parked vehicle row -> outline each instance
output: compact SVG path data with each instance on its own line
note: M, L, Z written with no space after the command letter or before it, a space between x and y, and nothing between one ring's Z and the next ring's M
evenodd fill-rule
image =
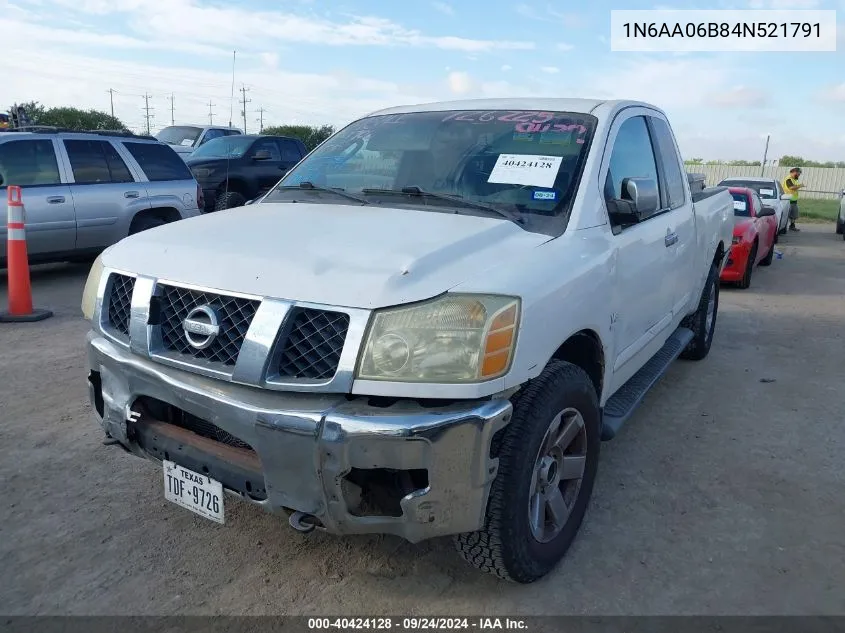
M417 105L380 111L348 124L291 169L276 186L241 213L212 213L128 237L105 251L92 266L81 306L92 327L88 337L88 379L93 411L105 434L132 453L161 463L164 498L220 524L226 521L224 491L274 512L286 512L293 529L341 534L389 533L414 542L451 534L461 556L479 569L525 584L546 575L565 554L580 528L596 479L601 441L613 439L648 391L676 359L702 360L710 352L718 317L719 283L734 232L733 198L726 188L703 188L687 174L665 113L646 102L569 99L503 99Z
M0 194L5 195L6 184L22 186L27 212L27 241L30 260L35 263L69 260L89 260L110 245L129 235L157 226L203 213L239 206L265 193L308 152L301 141L287 137L244 135L226 128L224 137L215 136L219 129L176 126L162 131L159 135L163 139L196 138L199 148L184 159L176 153L188 147L126 132L104 131L84 133L62 132L49 127L26 132L4 132L0 138ZM6 225L0 226L0 267L5 266Z
M186 164L167 146L153 139L134 136L49 132L6 132L0 136L0 193L5 198L6 185L13 184L22 186L26 213L27 249L31 262L91 258L107 247L125 237L169 222L199 215L203 203L202 192ZM0 226L0 266L5 266L7 229L4 221Z
M768 266L772 263L779 233L777 212L774 206L764 204L756 189L745 187L729 187L733 200L734 222L733 237L726 265L721 274L721 281L734 282L741 288L746 289L750 286L755 265Z

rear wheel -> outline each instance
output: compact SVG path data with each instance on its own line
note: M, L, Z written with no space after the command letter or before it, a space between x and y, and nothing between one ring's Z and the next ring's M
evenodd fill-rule
M749 254L744 274L742 278L738 283L738 287L742 289L746 289L750 287L751 280L758 247L758 243L755 241Z
M708 355L711 347L718 312L719 298L719 267L713 262L696 312L686 318L681 325L692 330L694 335L692 339L680 356L682 359L693 360L701 360Z
M244 206L246 202L246 198L238 192L232 191L227 191L229 192L222 193L218 196L215 202L215 211L218 211L236 207Z
M836 227L836 234L845 234L845 222L843 222L838 219L837 218Z
M167 222L161 218L154 216L144 216L139 218L135 218L132 223L129 230L129 235L131 235L154 228L165 225Z
M600 416L597 396L592 381L581 368L563 361L552 361L538 378L532 381L515 399L512 421L504 430L496 455L499 460L498 472L491 488L483 530L455 536L455 544L462 557L477 568L515 582L530 583L549 573L564 556L578 532L588 505L596 475L600 448Z
M767 254L760 262L759 266L767 266L771 265L773 259L774 253L774 242L769 250Z

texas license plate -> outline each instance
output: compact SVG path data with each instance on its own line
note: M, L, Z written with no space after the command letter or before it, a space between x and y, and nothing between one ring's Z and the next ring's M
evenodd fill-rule
M221 483L206 476L189 470L170 461L164 460L163 465L165 495L166 499L217 523L224 524L223 492Z

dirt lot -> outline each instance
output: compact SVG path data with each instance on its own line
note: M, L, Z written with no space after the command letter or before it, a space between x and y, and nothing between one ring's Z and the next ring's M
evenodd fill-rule
M534 586L516 586L476 572L459 560L447 540L413 546L394 538L345 538L294 533L285 523L241 502L228 501L226 526L218 526L165 501L160 467L101 444L102 433L88 415L83 346L86 325L78 311L86 268L58 265L33 270L36 305L53 309L55 317L37 324L0 325L0 468L0 611L10 614L482 614L845 614L845 388L845 244L829 225L806 225L780 243L785 258L755 272L750 291L724 288L714 348L704 363L677 363L617 439L604 445L596 492L579 539L557 571ZM0 299L5 304L5 273Z

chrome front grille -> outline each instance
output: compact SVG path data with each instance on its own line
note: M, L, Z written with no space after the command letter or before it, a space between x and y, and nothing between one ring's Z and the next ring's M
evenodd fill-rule
M261 301L199 291L175 286L159 285L160 295L157 299L160 315L160 331L162 343L165 349L184 355L221 364L228 367L234 367L246 334ZM219 320L219 333L208 347L199 350L190 344L183 328L183 323L193 309L206 305L216 313Z
M135 282L135 278L130 276L113 273L110 280L110 291L108 301L108 324L118 333L128 338L131 313L131 301Z
M143 275L133 275L110 269L107 278L100 286L98 324L102 333L139 356L157 363L219 380L278 391L345 393L352 389L356 362L372 310L307 303L257 295L234 295L208 287L192 286Z
M292 321L285 340L279 366L279 377L283 379L329 379L337 372L349 325L349 315L344 313L306 308L295 308L289 317Z

